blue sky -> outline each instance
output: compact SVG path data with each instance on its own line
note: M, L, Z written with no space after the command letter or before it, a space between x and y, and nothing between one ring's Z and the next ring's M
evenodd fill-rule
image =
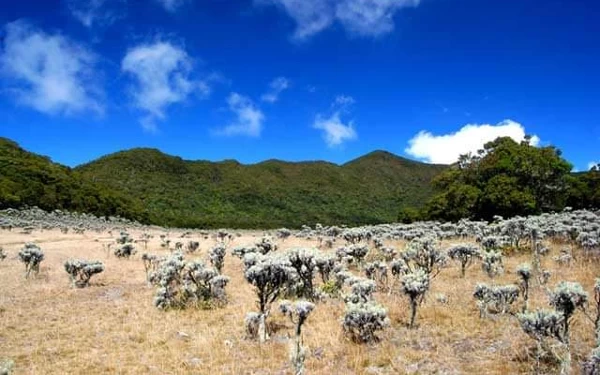
M590 162L600 161L600 5L597 1L542 0L40 0L4 1L1 14L0 87L0 135L14 139L24 147L71 167L115 151L135 147L154 147L187 159L236 159L247 164L271 158L296 161L321 159L342 163L378 148L426 162L452 162L458 154L477 148L485 141L504 134L517 138L534 133L536 143L557 145L576 169L585 170Z

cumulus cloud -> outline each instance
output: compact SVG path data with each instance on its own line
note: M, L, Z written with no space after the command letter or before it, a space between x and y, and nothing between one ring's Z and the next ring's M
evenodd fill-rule
M296 28L293 35L293 39L300 40L306 39L322 31L337 22L350 34L365 37L376 37L391 32L394 28L394 16L399 10L409 7L417 7L421 0L254 0L259 4L269 4L277 6L296 22Z
M600 165L600 161L592 161L587 164L587 168L588 172L590 170L594 167L598 165Z
M125 7L127 0L67 0L67 6L72 15L84 25L89 28L95 25L98 26L107 26L124 17L125 13Z
M177 11L180 7L189 1L190 0L154 0L164 7L166 11L172 12L172 13Z
M351 105L355 103L353 97L340 95L334 101L332 105L333 113L328 116L324 116L318 113L312 127L323 131L323 138L329 147L334 147L340 145L346 141L357 139L357 134L355 130L353 121L348 121L345 125L341 119L341 115L348 112Z
M4 29L5 33L3 48L0 52L0 71L5 80L4 85L17 102L47 114L70 114L87 111L102 113L103 109L100 98L102 94L95 70L97 59L94 54L82 46L59 34L49 34L23 21L16 21L6 25Z
M185 101L189 96L195 93L202 97L209 96L211 89L207 80L196 80L192 78L192 60L185 50L168 42L159 41L154 43L138 45L128 51L121 64L121 70L133 78L131 90L134 105L147 114L141 122L145 129L152 131L156 131L156 121L166 118L165 111L171 105Z
M262 130L265 117L261 110L256 106L250 98L234 92L228 96L227 102L229 109L236 117L235 121L221 129L217 134L227 136L234 136L239 135L253 137L259 137Z
M406 153L412 156L430 163L449 164L456 162L461 154L473 153L482 148L484 144L499 137L509 137L519 142L523 140L526 134L525 129L522 124L509 120L505 120L495 125L485 124L470 124L466 125L456 132L444 135L435 135L427 131L421 131L409 141L409 147L405 149ZM537 146L540 140L537 136L533 136L530 142L533 145Z
M269 91L261 96L261 100L269 103L273 103L277 102L281 93L285 90L289 88L290 84L289 80L284 77L277 77L270 83L269 87Z

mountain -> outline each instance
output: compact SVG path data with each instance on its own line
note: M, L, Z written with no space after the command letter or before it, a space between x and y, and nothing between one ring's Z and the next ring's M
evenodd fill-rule
M16 143L8 139L0 137L0 208L31 206L37 206L48 211L56 209L93 213L99 216L120 216L141 221L147 221L147 217L139 201L127 197L117 191L91 183L69 168L53 162L47 157L38 155L24 150Z
M230 160L220 162L190 161L165 154L156 149L138 148L108 155L74 169L84 179L104 189L121 193L142 203L152 223L182 227L222 227L251 228L298 227L304 224L364 224L396 221L401 209L408 207L420 208L433 193L430 181L447 166L425 164L400 157L384 151L376 151L341 165L321 161L291 162L272 160L246 165Z

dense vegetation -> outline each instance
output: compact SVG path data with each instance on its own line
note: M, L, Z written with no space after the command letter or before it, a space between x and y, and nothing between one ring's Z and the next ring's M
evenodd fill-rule
M119 216L165 226L215 228L221 227L254 228L299 227L304 224L344 225L360 225L399 221L408 222L425 219L456 221L463 218L492 220L495 215L507 217L562 210L566 206L577 208L600 208L600 169L596 167L586 173L571 173L571 166L555 147L533 147L526 141L519 143L509 138L500 138L487 144L475 155L463 155L453 166L431 165L405 159L383 151L373 152L341 166L319 161L294 163L272 160L246 166L235 161L212 162L206 161L188 161L162 153L155 149L136 149L115 153L73 169L54 163L48 158L28 152L9 140L0 138L0 208L36 206L46 210L59 209L91 213L100 216Z
M49 158L34 154L20 148L16 143L4 138L0 138L0 209L28 206L37 206L48 211L56 209L93 213L100 216L118 216L135 219L144 222L146 217L139 202L128 198L114 190L103 188L84 179L75 172L69 168L52 162Z
M446 167L415 162L381 151L371 153L341 166L325 162L308 162L294 163L272 160L246 166L235 161L212 162L204 161L188 161L164 154L154 149L135 149L112 154L75 169L88 179L104 187L122 192L143 201L153 224L183 227L225 227L248 228L299 227L304 224L311 223L358 225L397 221L400 208L407 207L420 208L433 193L430 181Z
M539 214L543 212L559 211L568 206L575 208L600 208L600 172L597 166L587 173L571 174L572 165L561 157L561 151L552 146L542 147L533 147L527 139L519 143L509 138L500 138L488 143L475 155L462 155L457 163L435 178L433 184L441 190L427 204L422 215L426 218L454 221L465 218L492 220L497 215L507 217Z

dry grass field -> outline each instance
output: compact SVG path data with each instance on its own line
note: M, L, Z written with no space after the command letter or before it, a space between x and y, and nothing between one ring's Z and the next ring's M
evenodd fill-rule
M245 338L244 316L247 312L257 311L253 289L244 279L242 262L228 252L233 246L254 243L263 233L244 232L229 245L223 273L232 279L226 289L230 302L224 307L211 310L194 309L162 311L153 306L154 288L147 286L140 254L146 252L165 255L168 251L160 247L160 232L156 231L146 250L138 243L138 254L130 260L120 260L102 248L104 243L114 243L115 238L107 233L63 234L56 230L22 234L15 230L0 232L0 244L9 255L0 265L0 359L7 358L14 360L16 374L291 374L288 358L288 345L294 328L274 307L270 319L279 326L269 342L262 344ZM344 336L340 323L344 310L343 300L320 301L303 328L304 343L308 348L306 367L308 374L522 374L532 372L534 343L522 330L514 317L504 315L491 319L481 319L472 294L477 282L491 282L477 263L467 270L466 278L462 279L457 264L451 263L434 280L428 296L419 309L416 329L407 328L410 312L408 298L400 293L377 293L375 299L389 310L390 326L379 334L380 342L370 345L357 345ZM544 267L552 271L551 288L560 280L577 281L590 293L600 270L597 263L577 262L570 266L558 266L551 259L558 251L558 245L551 245L552 252L542 260ZM90 287L82 289L72 288L62 264L71 257L101 260L107 269L92 278ZM593 324L578 311L572 327L573 373L579 373L579 362L588 355L594 340ZM39 275L28 280L24 279L24 267L16 254L28 240L36 242L46 254ZM506 272L494 281L500 284L517 282L515 269L518 264L531 260L527 254L505 257ZM530 308L547 307L547 299L540 287L533 287ZM317 246L316 242L292 238L278 242L280 251L290 247ZM206 259L207 251L216 241L193 236L189 239L200 241L200 251L190 257ZM438 302L434 296L438 293L446 294L450 301L446 304ZM404 244L397 242L385 242L401 250ZM170 237L175 243L179 234L171 231ZM133 238L139 238L140 232L130 231Z

